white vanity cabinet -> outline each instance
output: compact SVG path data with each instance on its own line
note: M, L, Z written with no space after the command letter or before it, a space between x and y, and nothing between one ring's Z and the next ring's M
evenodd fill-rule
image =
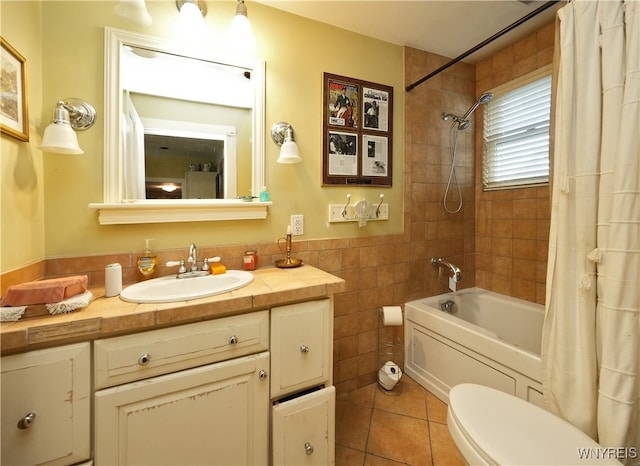
M149 464L266 465L269 461L269 393L268 310L248 314L96 341L94 350L96 385L109 386L95 393L95 465L130 464Z
M1 362L1 465L32 465L36 464L69 465L90 459L90 343L79 343L53 348L33 351L2 357Z
M271 310L271 354L272 358L271 397L273 402L272 413L272 460L274 465L335 465L335 390L332 384L333 307L331 298L277 307Z

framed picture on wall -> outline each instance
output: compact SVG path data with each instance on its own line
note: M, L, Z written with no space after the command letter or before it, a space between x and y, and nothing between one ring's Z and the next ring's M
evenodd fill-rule
M324 72L323 99L323 185L328 186L348 185L367 186L392 186L392 161L393 87Z
M357 156L358 150L358 142L357 133L330 130L328 133L328 150L327 171L330 176L356 176L358 164Z
M0 131L23 141L29 141L29 130L27 88L26 59L2 37L0 37L0 67L2 74L0 81Z
M360 89L359 85L336 76L334 77L329 77L326 83L326 96L325 105L326 123L331 126L337 126L347 128L358 128L359 118L358 112L360 99Z
M374 177L384 177L388 176L389 162L388 151L389 153L388 140L387 136L379 136L365 134L362 136L363 140L362 162L361 164L363 176Z
M365 130L384 131L388 131L389 125L389 93L383 90L363 87L363 127Z

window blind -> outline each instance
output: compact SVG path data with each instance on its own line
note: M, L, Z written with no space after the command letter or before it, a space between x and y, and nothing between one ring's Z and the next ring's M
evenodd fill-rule
M496 95L484 108L483 139L484 137L483 182L485 189L496 189L508 187L539 184L548 182L549 172L549 128L551 97L551 76L549 75L500 95Z

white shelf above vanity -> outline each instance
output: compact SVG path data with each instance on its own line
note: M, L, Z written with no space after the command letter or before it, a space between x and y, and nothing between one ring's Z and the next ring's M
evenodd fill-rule
M193 199L191 200L183 200L179 203L168 201L154 200L114 203L93 203L88 206L99 211L99 221L100 225L155 223L205 221L265 219L267 215L267 211L272 202L248 202L240 199L234 200L209 200Z

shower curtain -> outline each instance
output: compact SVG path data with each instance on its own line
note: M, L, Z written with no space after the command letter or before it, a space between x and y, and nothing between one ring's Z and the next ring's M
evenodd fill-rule
M542 359L543 392L548 409L569 421L598 441L603 447L620 448L613 454L625 464L640 464L640 3L636 0L575 0L558 10L557 33L560 60L557 75L550 234L547 276L546 314L543 332Z
M124 180L123 186L124 192L124 199L146 199L145 174L145 158L144 135L144 126L131 99L130 92L126 89L123 94L123 103L124 109L122 115L123 164Z

